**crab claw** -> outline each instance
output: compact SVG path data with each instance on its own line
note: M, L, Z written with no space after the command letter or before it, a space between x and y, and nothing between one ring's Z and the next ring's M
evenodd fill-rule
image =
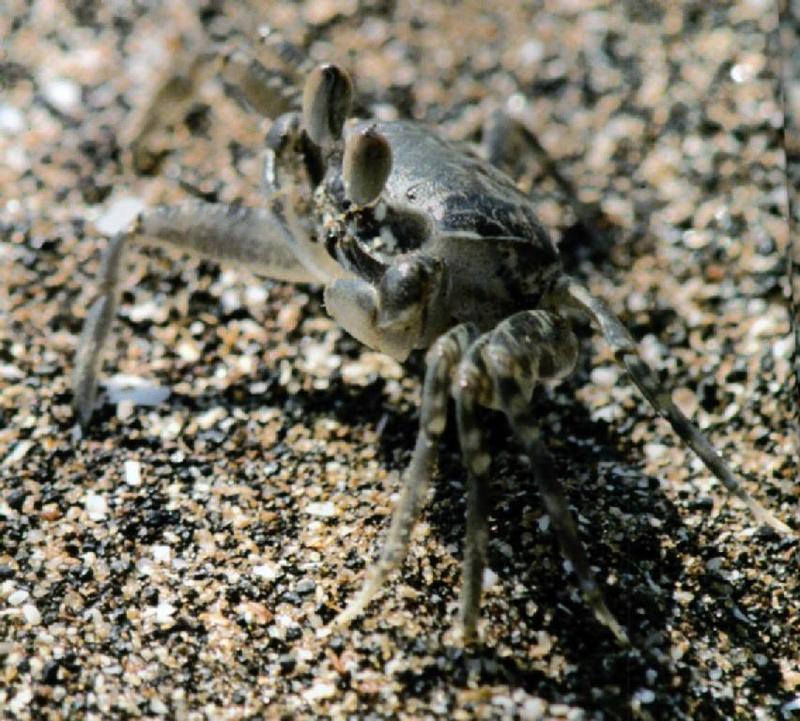
M327 311L349 334L368 347L388 355L400 362L404 361L415 346L416 338L413 333L397 332L379 328L376 324L379 308L379 296L374 286L360 279L340 279L326 286L324 296Z

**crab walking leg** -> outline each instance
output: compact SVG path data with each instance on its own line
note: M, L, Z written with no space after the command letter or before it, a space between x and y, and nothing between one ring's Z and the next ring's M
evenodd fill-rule
M76 354L72 380L73 390L73 404L78 423L85 431L90 421L96 397L97 379L100 369L103 348L117 308L120 271L125 249L125 234L119 234L113 237L103 253L99 279L98 297L91 305L83 325Z
M401 563L406 554L412 530L422 508L435 461L438 441L446 426L450 383L453 370L467 347L478 334L477 328L470 323L455 327L439 338L428 352L426 358L427 367L423 387L420 426L412 459L404 474L401 495L393 514L391 525L379 559L369 570L364 584L358 595L332 623L336 626L345 626L361 613L382 587L390 573Z
M300 95L291 77L280 71L265 67L246 46L231 47L205 40L199 47L177 54L153 88L147 100L139 106L123 133L123 143L132 149L135 168L147 170L146 157L148 139L160 129L177 122L182 118L192 100L196 98L202 85L216 74L242 99L262 117L274 118L300 106Z
M279 216L266 209L208 203L194 200L177 206L163 206L143 213L127 239L173 248L221 262L238 265L260 276L293 283L313 282L318 279L296 258L292 233L298 226L289 229Z
M294 282L312 282L318 279L296 258L292 250L292 236L275 215L265 210L211 204L194 201L177 207L162 207L141 213L131 231L117 235L111 240L104 253L100 269L98 296L90 308L79 341L73 376L74 406L78 421L83 429L87 427L92 414L103 349L114 318L121 279L121 266L128 243L154 243L196 254L223 262L238 264L257 274L279 280Z
M223 47L216 48L220 77L238 92L257 113L263 117L272 119L300 107L300 93L292 79L281 71L265 67L257 58L251 49L244 45L227 52Z
M462 640L466 645L477 641L477 627L484 569L486 565L488 537L489 484L488 471L492 460L487 451L484 435L478 426L475 415L476 395L472 386L460 382L463 377L460 373L455 393L456 415L460 443L465 464L468 471L466 507L466 529L459 617L462 633Z
M480 599L482 574L485 560L487 495L486 476L490 460L475 421L472 407L473 401L503 411L530 458L535 477L563 553L574 569L586 601L599 621L608 627L620 643L627 644L627 636L608 608L592 572L564 494L553 473L553 460L540 440L535 418L529 408L533 390L539 380L560 378L570 373L575 366L578 350L577 341L567 321L556 314L541 310L531 310L513 315L474 343L460 365L456 393L457 410L462 448L470 473L467 530L461 612L465 642L473 641Z
M180 121L197 92L198 88L217 71L217 52L206 46L202 48L177 53L172 59L170 65L163 69L160 79L150 87L150 92L143 102L137 105L120 131L121 144L132 152L132 165L137 172L145 172L153 170L154 158L149 147L149 141L160 130Z
M675 431L700 458L709 470L719 479L732 495L744 502L758 522L769 526L782 534L795 535L791 528L775 517L746 491L701 431L681 412L658 382L650 369L640 357L633 338L604 302L596 298L582 285L573 279L565 277L565 282L555 291L561 295L565 305L576 307L588 315L599 328L607 343L611 346L618 362L625 367L634 383L658 414L667 420Z
M488 162L514 177L519 175L515 166L520 166L520 158L527 155L523 149L529 150L533 154L545 173L553 179L572 207L573 212L593 241L599 240L595 227L598 218L601 214L597 207L581 201L576 189L569 179L562 174L557 164L532 131L525 124L498 109L490 115L484 124L482 145L484 154Z
M563 554L572 566L587 604L591 608L599 622L606 626L621 644L626 645L628 641L626 634L608 608L592 571L562 488L553 471L555 464L540 436L537 420L530 406L533 389L540 380L564 377L574 369L578 352L577 341L567 321L559 315L543 310L532 310L516 314L500 324L489 336L479 361L483 364L485 374L491 379L493 387L492 405L504 412L513 431L523 446L531 462L534 476Z
M140 172L152 170L158 156L147 146L159 130L181 121L192 101L198 97L201 88L210 78L217 76L235 98L264 118L275 119L301 107L301 94L293 77L296 73L305 74L311 70L311 63L304 58L299 61L302 51L286 41L277 33L271 32L261 42L293 69L289 72L264 66L247 43L217 43L207 38L200 40L189 49L176 54L152 88L148 98L140 105L122 131L122 144L131 150L133 167Z

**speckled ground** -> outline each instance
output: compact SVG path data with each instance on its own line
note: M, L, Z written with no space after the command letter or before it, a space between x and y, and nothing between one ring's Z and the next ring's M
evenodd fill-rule
M790 235L789 273L791 288L793 327L796 351L794 359L795 371L795 395L798 404L797 421L798 444L800 445L800 354L797 350L800 346L800 2L796 0L782 0L779 7L781 21L780 26L782 71L781 75L785 112L785 143L787 170L787 187L789 203Z
M230 100L213 77L201 86L198 98L152 141L162 161L149 177L133 174L127 147L162 73L205 36L251 35L265 21L321 59L335 59L353 70L364 107L436 121L452 137L477 139L482 117L509 101L590 203L599 203L605 215L601 243L590 244L535 161L521 182L536 185L539 212L563 246L568 265L619 312L684 409L690 411L758 497L785 521L800 528L785 254L788 234L777 58L777 7L768 2L654 4L635 2L423 3L341 0L300 3L163 3L158 11L127 2L6 0L0 20L0 597L0 710L10 718L561 718L768 719L800 717L800 559L796 542L761 532L629 387L602 346L584 331L585 357L575 377L536 398L553 453L612 608L631 634L634 648L622 650L586 610L564 566L523 462L500 423L489 423L494 458L491 577L483 607L483 646L465 653L450 641L460 575L464 477L455 438L447 435L436 487L401 575L348 633L325 634L323 627L355 592L385 529L416 429L420 363L402 368L345 337L323 313L318 290L271 284L164 252L133 253L107 369L115 395L103 404L87 437L73 442L69 382L76 340L89 302L109 211L128 198L154 204L193 195L255 204L262 126ZM131 392L126 375L146 380Z

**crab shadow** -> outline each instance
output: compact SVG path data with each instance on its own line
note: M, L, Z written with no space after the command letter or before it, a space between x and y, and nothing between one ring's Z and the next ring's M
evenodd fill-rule
M622 648L594 618L580 596L574 576L566 570L527 465L502 418L487 411L481 421L493 459L489 563L498 580L485 596L481 612L488 642L466 650L447 644L438 633L425 640L398 632L397 644L409 657L418 656L421 662L396 675L405 692L422 698L444 685L465 686L507 684L555 703L568 702L621 717L629 716L632 700L645 690L664 702L662 715L652 706L650 718L724 718L726 700L689 698L685 691L696 676L706 674L705 662L690 644L678 661L674 659L676 594L686 582L703 590L690 600L680 630L682 636L712 637L722 632L756 656L775 658L755 623L743 623L738 599L745 593L706 566L720 551L704 539L701 524L689 527L661 489L659 480L639 472L640 458L621 428L592 419L586 408L574 399L574 390L589 381L585 364L553 394L536 393L533 402L545 421L544 434L574 512L578 515L580 532L610 608L631 636L631 648ZM269 375L263 395L253 396L243 380L221 392L191 396L174 393L167 403L201 413L220 404L246 412L266 405L281 407L287 417L308 424L323 416L353 427L381 427L376 454L384 468L403 472L417 432L418 414L390 401L380 376L367 386L355 386L334 375L328 389L289 391ZM463 548L466 475L453 422L442 437L438 468L425 517L441 547ZM406 601L420 617L441 619L445 629L452 620L452 607L460 582L459 571L446 571L429 584L420 565L407 560L402 569L403 582L419 591L417 599ZM780 672L771 659L755 670L763 684L771 685ZM689 511L702 515L708 509L701 500L687 503ZM421 358L409 361L408 375L421 375ZM700 558L691 573L685 559Z
M729 583L710 563L721 551L703 535L703 524L685 525L678 510L661 489L659 479L642 473L635 447L614 427L592 419L585 407L572 399L575 388L588 379L583 372L565 382L554 397L539 392L533 400L543 419L559 418L559 430L545 435L571 505L579 519L580 533L610 609L630 634L631 646L623 649L596 619L581 598L574 575L566 570L529 469L502 418L487 412L483 423L493 461L488 565L499 579L485 595L481 612L489 642L467 650L440 643L438 647L422 644L433 658L417 671L405 671L399 679L410 694L425 695L445 682L467 686L508 684L556 703L568 701L618 717L630 717L632 705L654 698L664 702L647 708L649 718L719 718L735 712L734 703L705 694L706 700L691 699L684 691L708 672L707 661L691 643L675 658L676 639L727 637L761 658L776 658L754 619L748 619L739 602L747 590ZM443 546L463 549L466 474L452 422L442 441L439 466L426 519ZM420 592L416 616L450 618L460 577L440 579L431 585L406 562L402 579ZM384 431L388 438L413 437L415 420L392 415ZM780 676L776 663L770 661L753 671L759 684L772 686ZM703 514L709 510L708 500L687 498L688 513ZM409 654L420 648L419 639L407 638ZM676 614L676 596L684 605L683 614ZM692 594L679 593L683 587L700 588ZM553 658L561 659L561 667L553 667Z

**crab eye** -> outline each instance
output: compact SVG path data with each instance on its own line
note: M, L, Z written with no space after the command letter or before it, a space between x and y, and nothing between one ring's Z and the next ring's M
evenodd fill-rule
M383 189L392 167L391 148L385 136L380 133L375 126L372 125L355 133L347 139L343 161L343 177L346 197L358 206L369 205L378 199Z
M344 123L350 110L352 95L352 83L347 73L337 65L327 64L316 67L309 75L305 84L303 96L303 120L306 131L313 142L322 147L328 146L340 139Z

